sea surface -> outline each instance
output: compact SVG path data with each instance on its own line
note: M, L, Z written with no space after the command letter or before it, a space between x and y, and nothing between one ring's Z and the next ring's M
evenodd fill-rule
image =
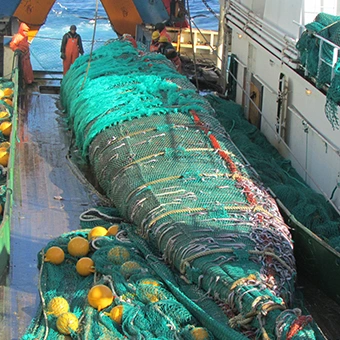
M41 70L58 71L62 70L62 61L60 58L60 47L63 34L69 31L70 25L75 24L77 27L77 33L81 35L83 42L85 53L90 53L93 36L95 41L94 48L101 46L107 40L116 38L117 36L112 28L105 11L99 0L99 3L95 35L94 35L96 4L96 0L62 0L56 1L49 14L44 25L40 29L36 37L31 44L31 57L32 65L34 70ZM200 29L207 29L218 30L218 22L219 4L219 0L204 0L213 11L214 13L208 10L202 0L189 0L190 12L194 22Z

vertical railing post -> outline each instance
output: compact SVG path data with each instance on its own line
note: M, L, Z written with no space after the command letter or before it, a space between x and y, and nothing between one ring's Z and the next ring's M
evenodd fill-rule
M335 75L335 66L338 60L339 48L335 47L334 46L333 53L332 70L331 77L331 81L332 81Z
M322 52L323 44L323 40L320 40L319 49L318 63L317 76L318 77L320 73L320 69L322 64Z

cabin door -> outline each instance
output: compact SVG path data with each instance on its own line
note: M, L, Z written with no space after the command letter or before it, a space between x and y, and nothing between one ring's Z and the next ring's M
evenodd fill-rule
M249 95L251 99L249 103L248 119L250 123L254 125L259 129L260 129L261 125L261 115L258 109L262 110L262 86L253 76L250 85L250 91Z

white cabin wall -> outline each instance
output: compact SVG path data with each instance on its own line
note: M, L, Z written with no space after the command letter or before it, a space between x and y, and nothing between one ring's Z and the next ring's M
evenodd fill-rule
M266 4L264 17L265 21L271 23L275 27L279 29L287 34L292 37L298 37L299 33L299 27L292 21L300 22L301 14L301 9L303 0L284 0L286 1L278 0L267 0Z
M312 188L329 196L340 181L340 156L329 144L326 148L325 142L319 135L327 137L328 142L332 144L336 149L340 151L340 131L332 129L330 122L326 118L324 109L325 103L325 95L321 92L263 47L241 31L234 29L232 33L232 52L245 67L239 64L237 77L239 82L243 85L244 79L249 79L254 74L263 86L263 93L261 130L267 138L279 151L284 157L290 159L299 174ZM280 74L284 73L288 81L288 106L286 122L286 136L285 141L293 153L289 152L285 145L281 142L276 134L277 96ZM246 97L238 86L236 101L244 106ZM340 186L336 191L332 201L340 210ZM306 89L312 90L311 94L306 93ZM245 115L247 118L247 108L245 108ZM306 175L305 167L310 177ZM304 131L308 128L308 134ZM340 110L337 110L340 117Z
M299 31L299 27L292 21L300 22L301 16L301 11L303 0L284 0L286 1L278 0L241 0L239 2L267 22L272 24L275 28L279 29L284 32L288 35L295 38L298 37Z
M233 49L233 53L236 54L239 59L239 64L237 78L241 85L244 86L245 69L246 68L241 65L247 66L248 50L249 44L247 40L248 39L242 39L244 34L240 32L243 32L241 31L233 30L232 33L232 46L235 46L235 49ZM243 95L242 91L237 91L237 94L236 101L242 105L244 105L243 100Z

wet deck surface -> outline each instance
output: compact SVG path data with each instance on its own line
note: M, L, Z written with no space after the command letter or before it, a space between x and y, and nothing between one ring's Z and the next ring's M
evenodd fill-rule
M98 200L86 186L73 174L69 162L66 158L70 142L70 135L64 122L64 117L57 107L59 96L53 93L45 94L40 93L39 86L58 87L61 81L54 76L39 80L20 97L20 108L18 128L18 139L15 169L15 186L11 236L11 255L8 275L0 289L0 340L20 339L36 312L39 301L37 286L38 279L37 260L37 253L50 241L62 233L79 228L79 214L91 206L98 204ZM59 195L63 200L56 199Z

